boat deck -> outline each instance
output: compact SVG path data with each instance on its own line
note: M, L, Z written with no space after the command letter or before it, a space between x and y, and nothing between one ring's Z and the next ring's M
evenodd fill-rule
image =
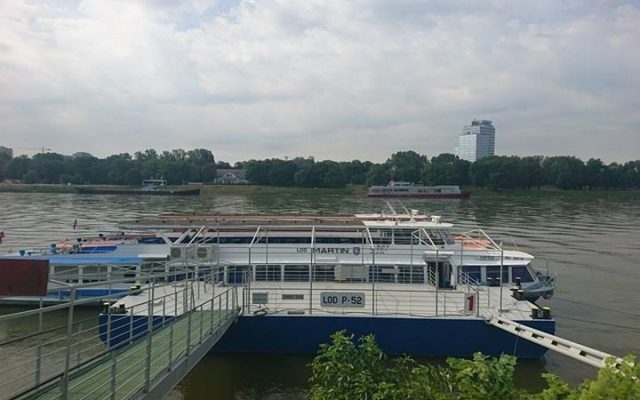
M436 290L433 286L421 284L369 283L315 282L311 285L306 282L253 282L248 286L240 289L242 294L238 297L241 308L248 299L249 303L245 309L248 315L256 315L263 314L287 316L306 315L320 316L334 315L394 317L437 318L489 319L498 314L501 304L503 316L512 320L523 321L531 320L530 311L534 304L525 300L519 301L513 298L508 288L492 287L481 287L477 293L473 310L468 310L468 296L474 291L446 289ZM213 289L209 283L197 282L185 291L184 282L155 287L154 294L153 311L154 315L176 316L193 303L205 310L210 309L212 298L229 290L228 286L217 286ZM150 291L143 291L140 295L128 296L117 302L115 306L122 304L127 308L134 306L134 315L148 315L147 301ZM331 295L348 296L356 296L362 299L361 304L336 306L329 306L321 298ZM135 304L146 304L136 308Z

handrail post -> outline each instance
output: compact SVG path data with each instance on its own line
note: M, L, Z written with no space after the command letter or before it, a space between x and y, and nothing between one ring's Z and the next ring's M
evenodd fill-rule
M200 335L199 339L199 343L200 345L203 341L204 336L203 335L204 315L204 311L202 305L199 305L201 306L197 306L201 309L200 316L200 320L199 331Z
M176 282L174 279L174 318L170 325L170 330L168 360L168 364L167 368L170 372L172 365L172 361L174 343L174 328L175 322L178 317L178 307L177 309L178 295Z
M187 338L185 354L187 358L188 358L190 354L191 340L192 320L192 312L189 310L187 310L188 315L187 320ZM185 290L186 292L187 288L185 285Z
M376 311L375 310L376 295L375 294L375 283L377 272L377 268L375 264L375 246L372 250L372 281L372 315L375 315Z
M108 291L108 302L109 306L107 310L107 324L106 328L107 340L107 349L109 349L111 361L111 366L110 370L111 376L110 382L111 386L111 390L110 399L115 400L116 392L116 361L115 350L111 348L111 344L112 316L111 304L110 300L112 295L112 284L109 280ZM108 271L112 271L110 267L108 267Z
M39 305L38 324L38 345L37 352L36 371L35 382L37 386L40 382L41 374L42 346L42 333L43 317L42 313L43 305L43 297L40 297Z
M150 387L151 361L152 351L152 339L154 320L154 311L155 289L155 281L156 280L152 279L151 284L151 294L149 297L147 327L147 343L146 356L145 375L145 379L144 392L148 394Z
M500 278L500 290L499 311L499 315L501 315L503 310L503 284L502 279L503 275L504 255L504 251L501 247L501 251Z
M439 273L439 251L437 247L436 249L436 255L435 276L435 284L436 288L435 295L436 306L435 310L436 316L438 316L439 300L439 283L440 278Z
M211 284L212 288L211 289L211 297L210 314L209 312L210 318L210 333L213 334L214 330L214 315L215 317L214 309L215 287L213 275L214 269L212 266L211 271Z
M62 399L65 400L68 398L68 385L70 365L70 360L72 341L73 327L74 309L75 291L77 290L73 286L70 291L70 304L68 313L67 328L66 352L65 357L65 367L61 382L62 388Z
M220 294L218 297L218 315L216 319L216 327L218 327L221 325L222 305L222 297ZM228 288L225 290L229 290Z

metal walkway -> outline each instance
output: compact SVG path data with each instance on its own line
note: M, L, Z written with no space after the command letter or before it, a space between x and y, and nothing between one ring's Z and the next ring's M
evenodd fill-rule
M95 299L86 299L0 316L0 398L32 399L156 399L164 397L211 349L240 315L238 287L216 286L214 280L217 270L211 267L182 267L173 275L165 270L145 277L146 284L132 288L129 306L114 307L110 302L104 305L100 320L96 308L87 309L79 305L95 304ZM30 333L15 338L11 328ZM66 324L58 325L65 320Z
M612 355L559 337L527 326L516 322L501 316L495 316L488 321L488 323L514 335L572 358L598 368L604 368L606 359L614 358L620 363L622 360Z

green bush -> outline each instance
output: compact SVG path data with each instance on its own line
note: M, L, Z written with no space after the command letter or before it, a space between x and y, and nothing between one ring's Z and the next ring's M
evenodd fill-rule
M477 353L470 359L449 358L445 366L421 365L409 357L388 358L377 345L373 335L364 336L355 341L353 336L341 331L331 335L331 344L323 344L310 366L312 372L310 398L317 400L488 400L640 400L640 367L635 356L627 356L620 364L612 359L600 371L596 380L588 380L573 388L553 374L544 374L548 387L540 393L530 394L514 387L515 357L506 354L494 359Z

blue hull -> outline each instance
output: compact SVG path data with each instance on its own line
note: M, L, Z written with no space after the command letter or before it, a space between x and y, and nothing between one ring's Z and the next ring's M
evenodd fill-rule
M344 329L357 337L365 334L374 333L379 346L390 355L406 354L418 356L445 356L467 357L476 352L498 357L502 353L515 355L520 358L541 358L548 349L516 337L479 319L453 319L435 318L427 319L411 318L317 316L280 316L248 317L244 316L230 328L213 350L215 352L258 353L317 353L319 344L329 342L329 337L333 332ZM555 320L519 321L544 332L555 333Z
M479 319L455 319L435 318L427 319L392 317L296 316L244 316L231 326L214 348L212 352L223 353L269 353L316 354L320 344L329 342L331 334L342 329L357 336L373 333L379 346L390 355L406 354L418 356L457 357L468 357L477 352L493 356L503 354L511 354L521 358L541 358L548 349L516 337ZM142 316L134 316L132 330L130 325L131 317L126 315L112 315L111 347L128 343L131 338L135 339L145 334L147 330L147 318ZM555 333L555 320L528 320L519 322L545 332ZM106 343L106 315L102 314L100 318L100 338ZM154 320L154 328L162 326L162 317L156 316Z

